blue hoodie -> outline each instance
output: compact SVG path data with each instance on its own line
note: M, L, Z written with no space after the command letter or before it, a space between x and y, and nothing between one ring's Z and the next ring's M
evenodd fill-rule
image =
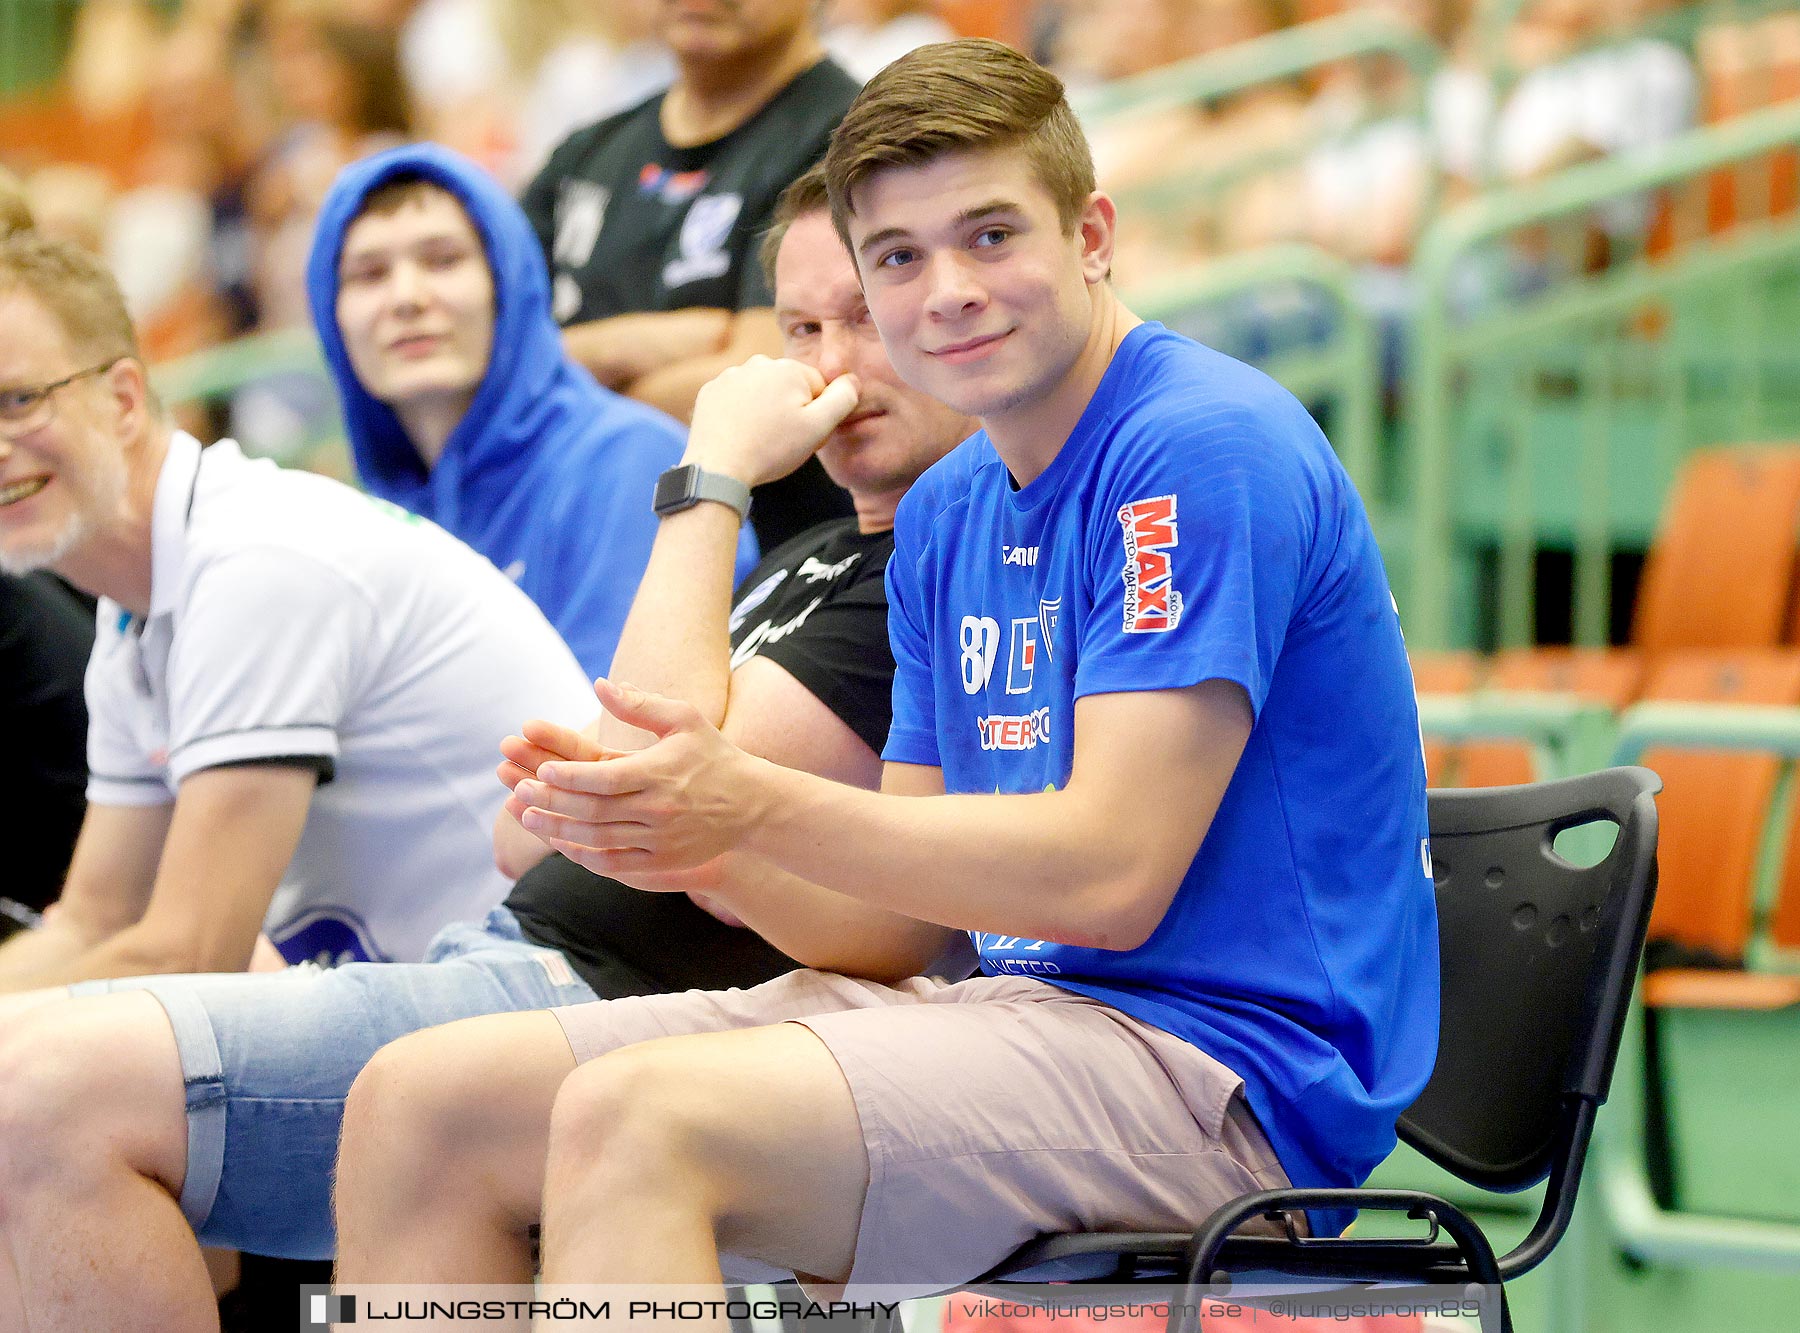
M442 147L421 143L386 151L347 167L323 202L307 270L308 293L315 325L342 403L344 420L358 473L369 491L445 527L514 578L558 630L591 676L607 671L657 531L650 501L656 476L679 460L685 436L673 418L605 389L564 354L559 328L552 319L546 265L536 238L518 205L475 164ZM351 368L335 315L340 256L346 231L372 190L400 175L417 176L443 187L461 202L482 240L493 277L496 310L490 362L468 411L452 432L435 467L428 472L394 412L364 389ZM754 538L746 525L736 570L740 578L756 563Z

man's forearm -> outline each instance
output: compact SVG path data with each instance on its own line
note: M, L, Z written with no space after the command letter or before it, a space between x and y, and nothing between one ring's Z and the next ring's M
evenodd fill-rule
M1136 861L1087 802L1069 792L906 798L856 789L766 764L755 782L763 814L750 826L744 847L798 877L891 913L962 930L991 932L1100 948L1127 949L1142 943L1165 911L1177 881L1159 884L1154 870Z
M732 325L732 312L716 308L696 308L674 311L625 314L568 327L563 334L565 347L571 357L590 371L602 383L621 392L643 378L674 363L719 352L727 345Z
M722 722L728 705L730 674L729 622L733 576L740 525L737 515L725 505L703 502L661 521L646 570L626 621L609 674L615 679L692 703L715 727ZM648 739L640 732L608 716L602 718L597 739L614 748L634 748Z
M723 370L743 362L751 353L726 350L705 353L673 361L635 378L620 386L620 390L636 400L657 408L682 421L691 420L696 398L701 388Z
M15 935L0 946L0 993L33 989L35 984L29 979L36 973L80 957L94 942L85 934L68 925L59 923L54 917L42 927Z
M807 967L889 983L927 972L950 950L960 931L902 916L807 882L761 858L744 854L728 854L716 863L717 880L705 892L773 946Z
M139 926L129 927L95 942L71 932L56 932L53 925L31 934L44 940L30 958L21 958L17 970L9 963L6 971L0 974L0 991L13 992L68 985L87 980L214 971L241 971L248 962L248 953L239 958L207 957L196 950L158 941L146 935Z
M729 618L741 518L726 504L704 501L662 520L609 673L613 680L692 704L713 727L724 725L731 689ZM683 461L752 487L791 472L808 457L856 401L853 382L829 389L816 374L795 363L752 358L747 364L723 371L706 389L696 408ZM620 749L648 739L630 727L610 736L617 724L604 721L600 741Z
M699 390L723 371L746 362L754 356L780 357L782 350L782 338L772 309L752 308L733 313L717 346L666 359L661 365L651 367L621 387L631 396L683 420L692 419Z

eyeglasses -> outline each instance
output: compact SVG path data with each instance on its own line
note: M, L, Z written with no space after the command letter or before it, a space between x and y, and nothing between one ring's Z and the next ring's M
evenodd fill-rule
M106 362L71 374L55 381L39 385L0 389L0 435L10 440L16 440L45 426L54 416L54 396L56 391L86 377L107 371L124 358L116 357Z

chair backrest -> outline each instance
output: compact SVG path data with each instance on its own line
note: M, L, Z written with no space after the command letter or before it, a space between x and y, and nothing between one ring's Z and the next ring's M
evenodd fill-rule
M1590 1108L1605 1100L1654 895L1658 776L1644 768L1619 768L1527 786L1429 792L1432 858L1439 914L1442 1004L1438 1058L1428 1087L1400 1120L1400 1136L1436 1162L1482 1188L1516 1191L1542 1179L1572 1154L1585 1151L1585 1134L1572 1128L1584 1101ZM1604 859L1585 868L1564 858L1554 844L1565 830L1602 822L1618 825L1618 834Z

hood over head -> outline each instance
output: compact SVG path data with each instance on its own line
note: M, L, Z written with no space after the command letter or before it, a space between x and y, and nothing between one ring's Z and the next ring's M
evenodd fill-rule
M517 203L480 166L437 144L413 144L384 151L348 166L339 174L322 205L307 268L308 296L316 329L342 404L345 425L358 473L370 492L430 518L480 547L468 525L481 523L479 512L463 512L488 486L505 487L525 472L538 450L578 423L575 414L595 411L594 396L606 393L564 354L560 330L551 314L547 265L535 235ZM372 191L398 177L416 177L442 187L460 202L481 240L493 278L495 318L489 364L467 412L451 434L436 467L429 473L393 410L367 393L352 369L336 317L339 263L346 233Z

